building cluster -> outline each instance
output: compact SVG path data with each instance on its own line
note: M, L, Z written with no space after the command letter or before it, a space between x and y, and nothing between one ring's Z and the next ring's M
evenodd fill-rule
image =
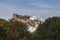
M28 31L33 32L38 28L41 22L42 21L38 20L40 19L35 16L22 15L13 14L13 16L11 20L14 21L16 21L25 23L28 27Z

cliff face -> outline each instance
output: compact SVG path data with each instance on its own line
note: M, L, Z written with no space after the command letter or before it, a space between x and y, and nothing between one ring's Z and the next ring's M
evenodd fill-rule
M32 16L22 15L13 14L13 16L11 20L13 22L15 22L16 21L25 23L28 27L28 29L30 29L30 27L38 28L39 24L40 26L40 22L39 18L37 18L34 16L30 17ZM33 29L32 28L32 30L33 30ZM31 30L29 30L29 31L30 31Z

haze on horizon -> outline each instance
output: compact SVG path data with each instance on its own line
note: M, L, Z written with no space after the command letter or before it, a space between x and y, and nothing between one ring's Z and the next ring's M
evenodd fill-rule
M37 16L42 18L46 18L56 16L60 16L60 0L0 0L0 18L8 19L11 18L12 14L15 13L16 13L20 15L24 15Z

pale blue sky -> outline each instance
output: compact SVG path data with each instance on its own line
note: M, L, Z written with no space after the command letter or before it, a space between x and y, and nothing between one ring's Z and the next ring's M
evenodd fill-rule
M60 16L60 0L0 0L0 18L9 19L10 19L13 13L16 13L20 15L20 14L25 15L38 16L39 17L46 18L54 16Z

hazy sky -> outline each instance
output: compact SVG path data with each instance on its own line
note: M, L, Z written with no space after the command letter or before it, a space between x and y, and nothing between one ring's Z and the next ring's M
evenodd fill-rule
M45 18L55 16L60 16L60 0L0 0L0 18L4 18L7 19L11 18L12 14L15 13L19 14L20 16L20 14L25 15L37 16L40 17Z

